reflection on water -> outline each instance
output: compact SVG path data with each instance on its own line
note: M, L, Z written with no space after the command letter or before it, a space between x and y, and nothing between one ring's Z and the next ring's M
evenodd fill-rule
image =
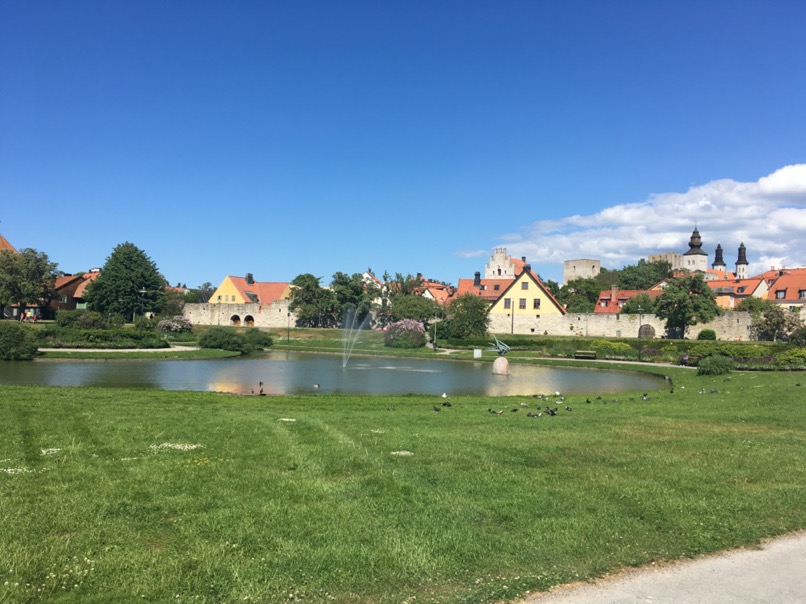
M22 384L151 388L174 390L204 390L243 394L258 393L262 381L264 392L269 395L310 393L423 394L458 394L500 396L561 392L570 394L632 392L663 388L663 378L638 373L592 369L531 366L512 364L510 376L492 375L490 363L410 359L366 358L354 359L344 368L340 356L282 352L273 352L263 355L237 359L197 360L136 360L82 361L64 360L20 362L0 362L0 384Z

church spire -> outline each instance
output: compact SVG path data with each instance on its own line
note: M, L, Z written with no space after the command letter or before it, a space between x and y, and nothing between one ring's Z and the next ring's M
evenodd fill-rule
M723 249L719 242L715 250L715 258L712 266L715 270L718 268L724 270L726 267L723 257Z
M744 243L742 242L739 247L738 252L738 258L736 264L736 275L737 279L746 279L748 272L748 266L749 262L747 260L746 253L746 249Z

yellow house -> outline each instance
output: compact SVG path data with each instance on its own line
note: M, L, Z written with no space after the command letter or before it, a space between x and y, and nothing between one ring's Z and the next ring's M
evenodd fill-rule
M543 316L565 315L566 311L535 274L531 270L530 265L525 265L523 270L509 285L495 301L491 307L489 313L493 319L497 317L506 316L513 318L520 317L539 318Z
M250 273L246 277L226 276L222 282L209 299L209 303L216 304L271 304L275 301L289 298L291 284L283 282L256 282Z

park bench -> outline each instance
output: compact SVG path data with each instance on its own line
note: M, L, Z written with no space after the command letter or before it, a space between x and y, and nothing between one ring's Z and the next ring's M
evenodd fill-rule
M574 354L574 358L579 359L596 359L597 355L596 351L590 350L577 350Z

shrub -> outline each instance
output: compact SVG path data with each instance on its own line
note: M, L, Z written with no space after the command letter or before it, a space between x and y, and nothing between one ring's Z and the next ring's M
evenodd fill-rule
M715 330L711 329L702 329L699 333L696 340L707 340L714 341L717 339Z
M272 346L273 342L271 335L268 333L255 328L250 328L243 334L246 343L250 350L260 350L268 348Z
M35 337L29 329L13 321L0 321L0 360L32 360L37 353L38 349Z
M777 367L785 368L789 369L806 367L806 348L793 348L791 349L776 355L774 362Z
M701 359L698 364L697 375L719 375L726 374L735 369L735 365L732 359L726 356L718 354Z
M244 354L250 351L243 335L227 328L219 327L213 327L201 335L199 339L199 346L202 348L208 348L226 350L239 352Z
M384 342L385 346L396 348L419 348L425 346L426 340L425 331L422 322L409 319L405 319L389 325L386 330L384 338Z
M181 333L190 332L193 330L193 326L190 320L180 314L170 319L163 319L158 322L156 326L157 330L167 333Z
M55 320L55 324L60 327L66 329L111 329L123 326L123 318L117 315L109 315L105 316L98 312L86 310L63 310L58 312Z
M623 359L634 358L636 353L632 346L623 342L618 342L606 340L595 340L590 345L591 349L595 350L599 358Z

